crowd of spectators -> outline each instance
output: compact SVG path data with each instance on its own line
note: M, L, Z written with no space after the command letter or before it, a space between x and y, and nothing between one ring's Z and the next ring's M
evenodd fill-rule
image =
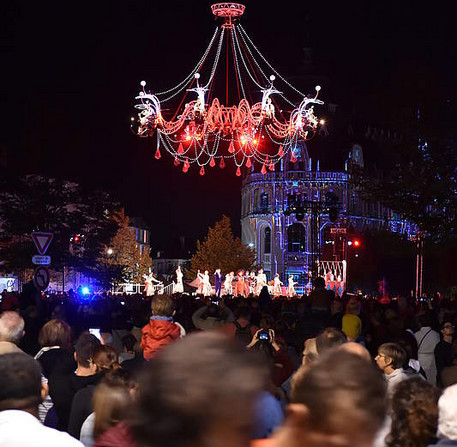
M457 314L457 300L440 298L418 301L401 297L386 301L344 295L339 299L317 280L314 289L308 297L272 299L265 287L259 297L246 298L226 296L219 299L185 295L128 296L26 295L2 294L0 328L0 447L42 445L50 446L141 447L233 447L357 446L416 447L457 445L457 343L453 337Z

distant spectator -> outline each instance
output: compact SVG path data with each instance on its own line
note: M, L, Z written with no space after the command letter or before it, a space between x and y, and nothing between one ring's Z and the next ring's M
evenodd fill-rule
M194 325L197 329L204 330L212 330L220 328L223 325L227 323L233 322L235 318L231 310L227 307L219 305L209 302L208 305L197 309L192 316L192 320ZM223 304L222 300L220 303Z
M445 388L455 384L457 384L457 340L453 342L452 349L453 358L451 366L446 367L442 369L441 376L441 384L443 388Z
M314 288L311 292L309 296L309 301L312 309L318 311L322 311L329 312L331 304L335 297L335 293L325 288L325 281L323 277L319 277L314 280Z
M457 384L445 389L438 402L438 426L437 435L439 439L437 443L429 446L430 447L446 447L457 446Z
M97 373L97 367L94 361L94 355L100 344L99 340L93 335L88 333L82 333L76 342L75 347L75 359L77 363L77 370L68 370L65 366L54 371L49 380L49 385L50 393L58 418L58 423L57 427L62 430L67 430L72 402L74 395L81 389L87 386L96 384L99 380L99 376Z
M42 367L44 376L48 379L55 368L59 366L62 362L68 363L76 368L76 364L71 353L72 347L71 342L72 332L70 327L65 321L57 319L52 319L43 326L40 332L38 341L41 347L40 351L36 354L35 358L39 361Z
M137 340L133 334L129 333L125 335L124 335L121 340L123 348L123 350L119 355L119 363L121 364L126 360L131 360L135 358L135 346L137 342Z
M24 329L25 325L23 318L17 312L11 311L4 311L0 316L0 355L13 352L24 352L17 346L25 333Z
M453 321L449 319L445 319L441 324L441 339L435 348L434 352L435 360L437 371L437 383L441 386L441 374L444 368L452 365L453 361L453 356L452 345L454 332L454 328Z
M157 354L160 349L185 335L184 329L181 325L173 322L174 306L172 298L168 295L158 295L152 298L151 306L152 314L147 325L143 327L142 331L141 346L143 350L143 355L146 360L150 360Z
M440 340L439 334L431 328L432 323L430 311L419 316L419 322L421 326L420 330L414 334L418 345L418 359L421 366L425 372L426 376L428 382L434 385L436 384L437 369L436 366L434 352L436 346Z
M403 368L407 361L407 354L403 347L394 343L383 343L378 349L378 353L375 360L380 370L384 373L384 377L387 383L387 387L389 396L392 396L393 393L397 384L409 377L405 372Z
M438 419L438 406L439 390L419 377L414 377L397 384L392 399L392 407L391 416L392 420L390 433L386 436L386 447L425 447L436 439L436 435Z
M236 312L237 319L234 321L221 326L221 331L226 334L237 339L238 341L246 346L249 344L252 338L256 334L258 327L250 323L251 314L250 307L243 305L238 308Z
M345 334L341 331L334 328L326 328L317 335L316 340L316 346L318 354L321 355L328 350L335 347L347 342L347 338Z
M95 384L91 384L81 389L74 395L71 407L68 429L69 433L76 438L79 438L82 425L86 419L93 411L93 399L95 388ZM94 352L93 357L93 361L96 366L96 371L101 377L113 370L119 369L118 356L114 348L110 346L100 345Z
M46 389L42 387L41 376L41 369L39 363L30 356L16 352L0 356L0 375L1 379L0 392L0 447L34 447L38 446L55 447L83 447L81 443L65 433L43 426L38 419L38 406L46 396Z
M342 319L342 330L346 335L349 341L356 341L360 337L362 330L362 322L358 315L359 309L359 303L352 301L348 301L346 308L346 312Z

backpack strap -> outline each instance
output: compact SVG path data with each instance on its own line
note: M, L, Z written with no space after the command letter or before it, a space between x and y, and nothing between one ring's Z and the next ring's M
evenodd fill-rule
M432 330L432 328L430 328L423 336L419 344L418 345L418 351L419 349L422 344L422 343L426 337Z

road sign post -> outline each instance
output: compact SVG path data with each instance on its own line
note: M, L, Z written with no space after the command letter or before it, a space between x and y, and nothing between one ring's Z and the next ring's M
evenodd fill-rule
M41 255L45 255L46 252L53 238L53 233L47 232L33 232L31 235L38 252Z
M49 271L45 266L40 266L35 269L33 276L33 283L38 290L42 291L46 289L49 285L50 278Z

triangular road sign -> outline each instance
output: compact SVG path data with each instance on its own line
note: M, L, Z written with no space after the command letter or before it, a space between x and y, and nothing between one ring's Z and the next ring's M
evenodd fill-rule
M31 234L33 241L40 255L44 255L49 247L53 237L53 233L45 232L35 232Z

